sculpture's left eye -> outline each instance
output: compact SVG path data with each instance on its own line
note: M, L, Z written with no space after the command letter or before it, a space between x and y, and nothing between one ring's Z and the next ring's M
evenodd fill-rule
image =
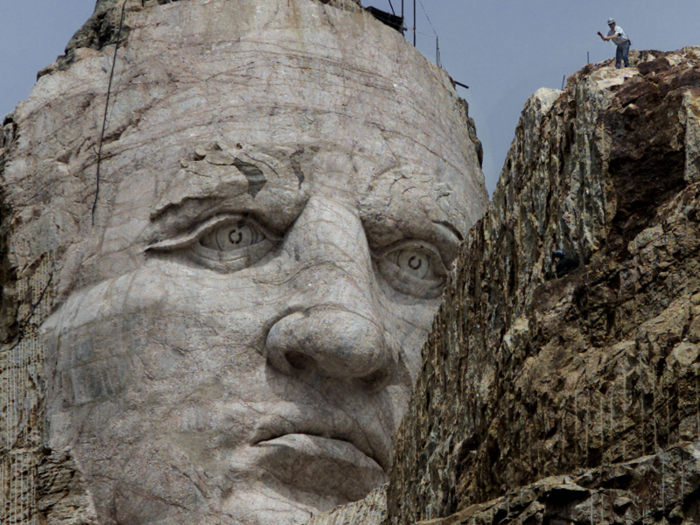
M391 259L394 264L409 275L417 279L424 279L432 273L431 264L431 258L429 254L419 249L410 247L405 249L398 249L386 255Z
M215 217L198 225L187 234L152 244L147 250L151 252L168 252L177 260L181 260L222 273L229 273L244 269L258 262L274 250L280 240L251 217L225 215Z
M230 224L224 224L205 234L200 238L199 242L203 247L221 251L228 252L251 246L267 238L253 222L242 219Z
M376 263L382 277L392 288L404 294L426 299L436 298L440 295L445 281L446 271L439 253L431 244L416 240L407 240L388 248L379 256L375 258Z

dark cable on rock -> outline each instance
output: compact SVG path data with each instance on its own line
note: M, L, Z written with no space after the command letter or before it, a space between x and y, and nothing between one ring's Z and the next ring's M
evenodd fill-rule
M413 44L415 48L416 46L416 0L414 0L413 3Z
M128 0L124 0L122 7L121 16L117 35L117 39L109 81L102 129L98 151L96 174L96 184L95 197L91 212L92 218L92 224L94 227L95 212L99 196L100 182L100 171L102 151L107 119L113 79L116 63L117 55L120 45L122 29L125 15L125 8Z

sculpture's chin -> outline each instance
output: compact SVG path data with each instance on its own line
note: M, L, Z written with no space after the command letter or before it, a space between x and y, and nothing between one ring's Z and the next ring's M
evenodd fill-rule
M254 525L293 525L305 523L314 513L330 511L337 506L362 499L372 490L387 482L387 477L380 465L349 442L304 434L288 434L280 437L261 442L247 449L246 455L249 459L240 470L234 467L243 482L233 489L230 495L222 504L222 514L240 519L253 519Z

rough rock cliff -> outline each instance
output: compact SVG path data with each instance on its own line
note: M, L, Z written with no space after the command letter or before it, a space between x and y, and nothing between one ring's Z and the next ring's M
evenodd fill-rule
M608 65L589 65L568 79L566 91L539 90L527 103L487 215L471 231L423 355L423 369L398 439L388 495L388 523L393 525L423 522L442 525L462 523L646 523L651 522L698 523L700 516L700 260L700 47L671 53L643 52L635 68L616 70ZM550 254L559 248L578 259L580 267L556 280Z

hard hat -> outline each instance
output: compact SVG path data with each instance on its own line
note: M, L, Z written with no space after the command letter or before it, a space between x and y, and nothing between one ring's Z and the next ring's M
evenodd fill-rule
M553 259L558 258L564 258L565 254L563 250L555 250L557 251L553 252L552 257Z
M609 18L607 23L608 25L613 24L615 24L615 20L613 18Z

